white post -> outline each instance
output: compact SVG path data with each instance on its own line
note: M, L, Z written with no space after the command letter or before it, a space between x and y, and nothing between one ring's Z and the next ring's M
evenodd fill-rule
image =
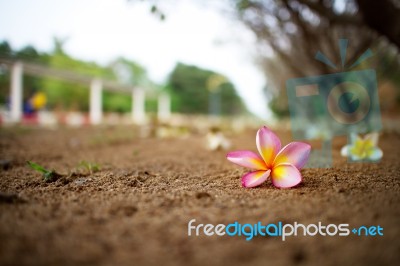
M22 117L23 103L23 92L22 88L23 82L23 66L21 62L16 62L12 67L11 71L10 102L10 117L12 122L20 122Z
M132 118L135 123L140 124L144 123L145 121L145 93L143 89L138 88L133 90L132 95Z
M101 80L97 79L93 79L90 85L90 123L93 125L100 124L102 119L102 84Z
M159 121L165 121L169 120L171 114L170 107L170 98L168 94L164 93L163 93L159 95L158 100L158 117Z

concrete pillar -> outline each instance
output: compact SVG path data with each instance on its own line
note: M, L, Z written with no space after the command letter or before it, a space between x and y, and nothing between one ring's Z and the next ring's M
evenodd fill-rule
M132 95L132 117L133 121L137 124L141 124L145 122L145 93L143 89L137 88L133 90Z
M164 93L163 93L159 95L158 100L158 117L159 121L166 121L170 119L171 113L171 109L170 111L171 106L170 101L170 97L168 94Z
M101 123L102 117L102 84L101 80L97 79L93 79L90 85L90 115L89 113L90 118L90 122L92 125L96 125Z
M23 88L22 90L23 82L23 67L22 63L18 62L17 62L12 66L11 71L10 94L10 118L12 122L20 122L22 117L23 111Z

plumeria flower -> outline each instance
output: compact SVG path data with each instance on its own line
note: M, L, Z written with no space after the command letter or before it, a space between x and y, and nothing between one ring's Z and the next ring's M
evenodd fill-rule
M288 188L293 187L302 182L302 178L300 170L306 163L308 160L311 149L311 145L300 142L294 142L290 143L281 149L281 144L280 140L271 130L264 126L258 130L256 137L256 143L258 151L261 156L251 151L235 151L227 154L227 159L233 163L255 170L244 175L241 181L243 187L255 187L260 185L270 177L274 186L280 188Z
M207 147L208 149L213 151L223 149L221 150L226 150L230 148L231 145L229 140L224 136L222 132L209 132L206 137L207 141Z
M374 132L376 133L371 133L366 135L362 138L354 133L350 133L350 144L344 146L341 150L341 155L345 157L350 157L351 160L356 161L368 160L371 161L377 161L381 159L383 155L382 150L377 146L379 138L378 133Z

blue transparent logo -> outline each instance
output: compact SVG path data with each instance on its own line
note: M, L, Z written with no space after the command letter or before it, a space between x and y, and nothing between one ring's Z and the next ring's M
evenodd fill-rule
M292 133L295 140L319 140L322 146L318 149L313 148L307 167L314 167L318 168L329 167L332 165L332 139L336 136L349 136L354 133L361 134L380 131L382 127L377 88L377 83L375 70L371 69L342 72L332 74L292 79L288 80L286 84L291 122ZM345 68L345 61L347 45L348 41L344 39L339 40L342 68ZM358 65L373 54L369 48L365 53L358 58L349 68L349 69ZM316 59L337 70L337 67L325 56L318 51Z

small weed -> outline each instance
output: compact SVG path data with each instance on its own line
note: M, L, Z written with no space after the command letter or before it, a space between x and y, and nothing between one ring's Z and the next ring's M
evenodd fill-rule
M44 181L47 182L53 182L63 176L54 170L50 170L46 169L42 166L36 163L29 161L27 161L28 166L32 168L34 170L41 173Z
M94 163L86 161L82 161L79 163L79 167L83 168L91 174L95 173L96 172L100 171L100 165L98 163Z

